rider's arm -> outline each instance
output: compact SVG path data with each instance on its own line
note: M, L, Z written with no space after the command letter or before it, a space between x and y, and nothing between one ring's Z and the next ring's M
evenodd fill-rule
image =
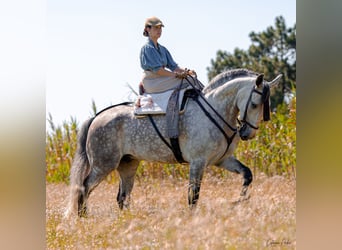
M178 67L172 72L163 68L161 68L157 71L155 73L161 76L172 76L176 77L177 73L181 73L185 72L185 70L181 68Z

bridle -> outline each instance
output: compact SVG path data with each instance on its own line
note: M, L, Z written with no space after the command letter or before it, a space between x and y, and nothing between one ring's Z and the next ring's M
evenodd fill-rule
M244 114L242 120L238 120L240 124L242 127L246 125L247 125L256 130L260 128L259 127L255 125L254 125L247 121L247 112L251 102L253 93L256 93L262 96L263 108L263 120L265 121L269 121L270 119L269 96L270 98L270 88L268 84L266 83L265 82L262 92L256 89L256 86L253 87L251 91L245 107Z

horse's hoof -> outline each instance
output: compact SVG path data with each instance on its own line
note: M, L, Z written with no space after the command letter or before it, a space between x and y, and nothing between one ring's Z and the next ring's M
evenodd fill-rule
M78 217L81 218L87 218L88 216L87 209L83 208L84 209L80 209L78 212Z
M246 201L250 199L250 195L249 194L247 195L241 196L235 201L231 202L232 205L237 205L243 202L244 201Z
M248 190L248 186L243 186L242 190L240 194L240 196L246 196L246 194Z

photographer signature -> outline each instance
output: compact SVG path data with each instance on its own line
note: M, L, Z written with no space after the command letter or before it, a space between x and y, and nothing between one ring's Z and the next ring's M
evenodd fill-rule
M290 246L292 244L290 240L288 239L276 240L270 239L266 241L266 246L268 247L283 246Z

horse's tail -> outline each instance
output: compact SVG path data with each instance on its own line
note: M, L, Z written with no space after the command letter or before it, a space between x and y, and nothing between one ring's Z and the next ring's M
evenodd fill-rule
M84 181L90 172L90 168L89 161L87 155L86 148L86 144L89 127L94 119L94 117L84 122L78 134L77 141L77 147L76 151L70 172L70 186L69 203L67 209L65 213L65 217L69 217L73 213L77 211L77 207L80 196L84 194Z

